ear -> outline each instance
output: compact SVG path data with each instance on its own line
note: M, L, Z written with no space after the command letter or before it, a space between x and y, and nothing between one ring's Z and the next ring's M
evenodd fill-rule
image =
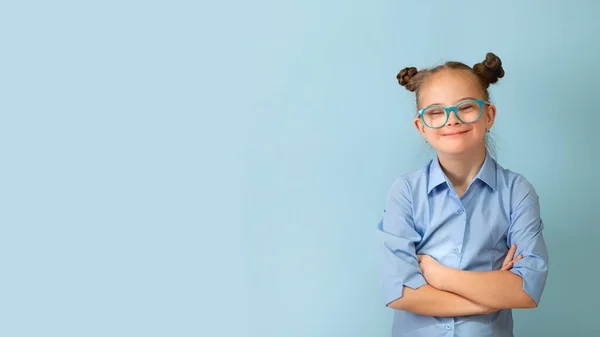
M425 126L420 117L421 116L417 116L414 120L414 125L418 132L423 136L425 140L427 140L425 136Z
M486 127L488 130L491 129L494 123L496 115L496 106L492 104L490 104L487 109L486 112Z

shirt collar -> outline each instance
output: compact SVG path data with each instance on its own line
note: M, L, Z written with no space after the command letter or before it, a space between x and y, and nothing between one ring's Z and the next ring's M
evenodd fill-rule
M480 170L474 179L480 180L489 186L492 190L496 191L496 163L494 159L486 153L486 157L482 166ZM437 157L432 160L429 166L429 170L428 193L429 193L436 187L444 183L448 186L452 186L451 185L441 167Z
M437 157L430 162L429 169L428 193L429 194L436 187L442 184L448 182L445 174L441 168ZM450 186L449 184L446 185Z
M486 158L480 170L475 178L480 180L487 184L494 192L496 189L497 178L496 171L497 169L495 160L488 154L486 154Z

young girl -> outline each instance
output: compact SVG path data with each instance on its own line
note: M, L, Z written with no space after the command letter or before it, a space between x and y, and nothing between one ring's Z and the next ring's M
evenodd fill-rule
M382 291L386 305L395 310L391 336L433 337L438 336L476 337L489 336L513 336L512 308L536 308L544 290L548 269L548 253L542 232L544 226L540 216L538 196L533 186L521 175L500 166L486 148L486 135L494 124L497 109L490 101L487 88L505 75L500 59L489 52L485 60L472 68L460 62L448 62L438 67L418 71L413 67L403 69L397 76L400 84L416 94L417 110L414 125L423 138L436 150L437 156L421 169L401 176L392 184L378 232L381 236Z

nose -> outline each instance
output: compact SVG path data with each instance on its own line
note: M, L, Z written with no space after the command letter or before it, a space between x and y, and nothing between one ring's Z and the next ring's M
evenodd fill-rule
M447 126L461 124L460 120L456 117L455 111L451 111L449 115L448 121L447 122Z

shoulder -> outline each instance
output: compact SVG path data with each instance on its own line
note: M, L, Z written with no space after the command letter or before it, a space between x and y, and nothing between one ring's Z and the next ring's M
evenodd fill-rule
M428 161L427 164L422 167L402 174L396 177L394 181L393 181L389 190L389 196L395 198L405 198L410 199L414 193L422 190L426 190L426 186L428 179L430 165L431 161Z
M512 207L510 208L514 209L525 203L538 202L539 197L535 188L531 182L521 173L503 167L496 162L498 182L498 188L502 191L506 192L506 194L510 196Z

